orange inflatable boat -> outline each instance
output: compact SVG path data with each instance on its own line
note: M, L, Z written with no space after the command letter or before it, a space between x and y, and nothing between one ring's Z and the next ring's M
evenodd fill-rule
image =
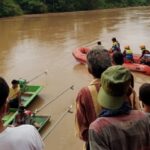
M140 72L146 74L146 75L150 75L150 66L142 64L140 64L140 55L136 54L134 54L133 59L134 59L134 63L130 63L125 61L125 63L123 65L124 67L132 71ZM73 51L72 54L77 61L83 64L86 64L87 60L86 55L87 57L87 54L90 50L90 48L82 47L80 48L78 48Z
M73 51L72 54L77 61L83 64L85 64L87 61L86 57L88 52L90 51L90 48L84 47L80 47L82 48L78 48Z
M146 75L150 75L150 66L142 64L134 63L124 63L123 66L128 69L132 71L140 72L146 74Z

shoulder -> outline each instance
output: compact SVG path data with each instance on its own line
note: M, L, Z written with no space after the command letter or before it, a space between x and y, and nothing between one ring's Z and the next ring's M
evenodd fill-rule
M98 118L90 125L90 129L95 130L97 132L99 132L103 130L103 129L113 125L113 126L118 124L121 123L130 122L134 122L144 120L146 119L147 121L147 119L150 120L150 114L147 114L141 111L136 110L132 110L130 114L128 115L112 117L102 117Z
M35 133L38 132L36 128L34 126L30 125L20 125L20 126L12 128L11 127L12 132L16 132L18 134L30 135Z
M87 97L89 97L90 93L89 88L88 87L84 87L80 89L77 95L77 100L80 99Z
M94 122L92 122L90 126L90 130L95 130L93 131L98 132L102 131L102 129L106 127L110 124L106 117L99 117L101 118L97 118Z

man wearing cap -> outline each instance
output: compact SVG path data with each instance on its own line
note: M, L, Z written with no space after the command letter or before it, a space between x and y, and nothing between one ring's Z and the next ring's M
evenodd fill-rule
M101 75L110 65L111 67L111 61L110 56L107 50L97 49L92 49L87 55L87 62L89 73L93 75L94 78L92 82L87 87L83 87L79 92L76 99L76 113L75 120L76 124L77 134L79 137L81 139L87 143L88 143L88 131L90 123L94 121L97 117L101 108L101 107L97 102L97 97L100 86L100 81Z
M127 100L127 95L129 88L131 80L131 75L130 71L121 66L113 66L109 68L102 74L101 79L101 89L98 94L98 101L99 103L103 108L99 115L100 117L97 119L90 125L89 134L90 150L146 150L150 149L150 116L140 111L136 110L131 110L131 108Z

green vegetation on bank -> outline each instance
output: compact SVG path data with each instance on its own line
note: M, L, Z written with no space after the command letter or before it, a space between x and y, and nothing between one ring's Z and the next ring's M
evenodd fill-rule
M150 0L0 0L0 17L11 16L19 15L24 14L44 13L49 12L61 12L70 11L89 10L103 8L125 7L130 6L137 6L150 5Z

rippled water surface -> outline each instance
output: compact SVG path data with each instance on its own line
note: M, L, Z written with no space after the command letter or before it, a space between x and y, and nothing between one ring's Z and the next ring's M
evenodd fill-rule
M51 123L41 132L42 136L52 127L57 120L70 105L75 103L75 98L79 89L83 86L88 85L88 84L92 78L88 73L86 66L77 63L72 56L72 52L75 48L83 46L93 46L99 38L105 47L109 49L111 46L111 38L116 36L120 43L122 48L126 45L130 45L135 53L140 53L139 46L141 44L145 44L149 50L150 48L150 7L137 7L139 8L134 8L110 10L103 10L84 12L35 15L0 19L0 70L1 74L9 83L13 79L24 78L28 80L31 80L42 73L44 74L30 83L31 84L37 84L44 85L44 89L31 105L29 108L33 110L38 108L57 97L62 91L74 84L74 90L68 90L39 113L41 115L51 115ZM74 113L68 113L61 122L45 140L45 150L82 150L82 143L75 137L74 122ZM135 88L137 92L141 83L146 82L150 82L150 77L138 73L134 73L135 77ZM47 70L48 71L47 75L43 73Z

